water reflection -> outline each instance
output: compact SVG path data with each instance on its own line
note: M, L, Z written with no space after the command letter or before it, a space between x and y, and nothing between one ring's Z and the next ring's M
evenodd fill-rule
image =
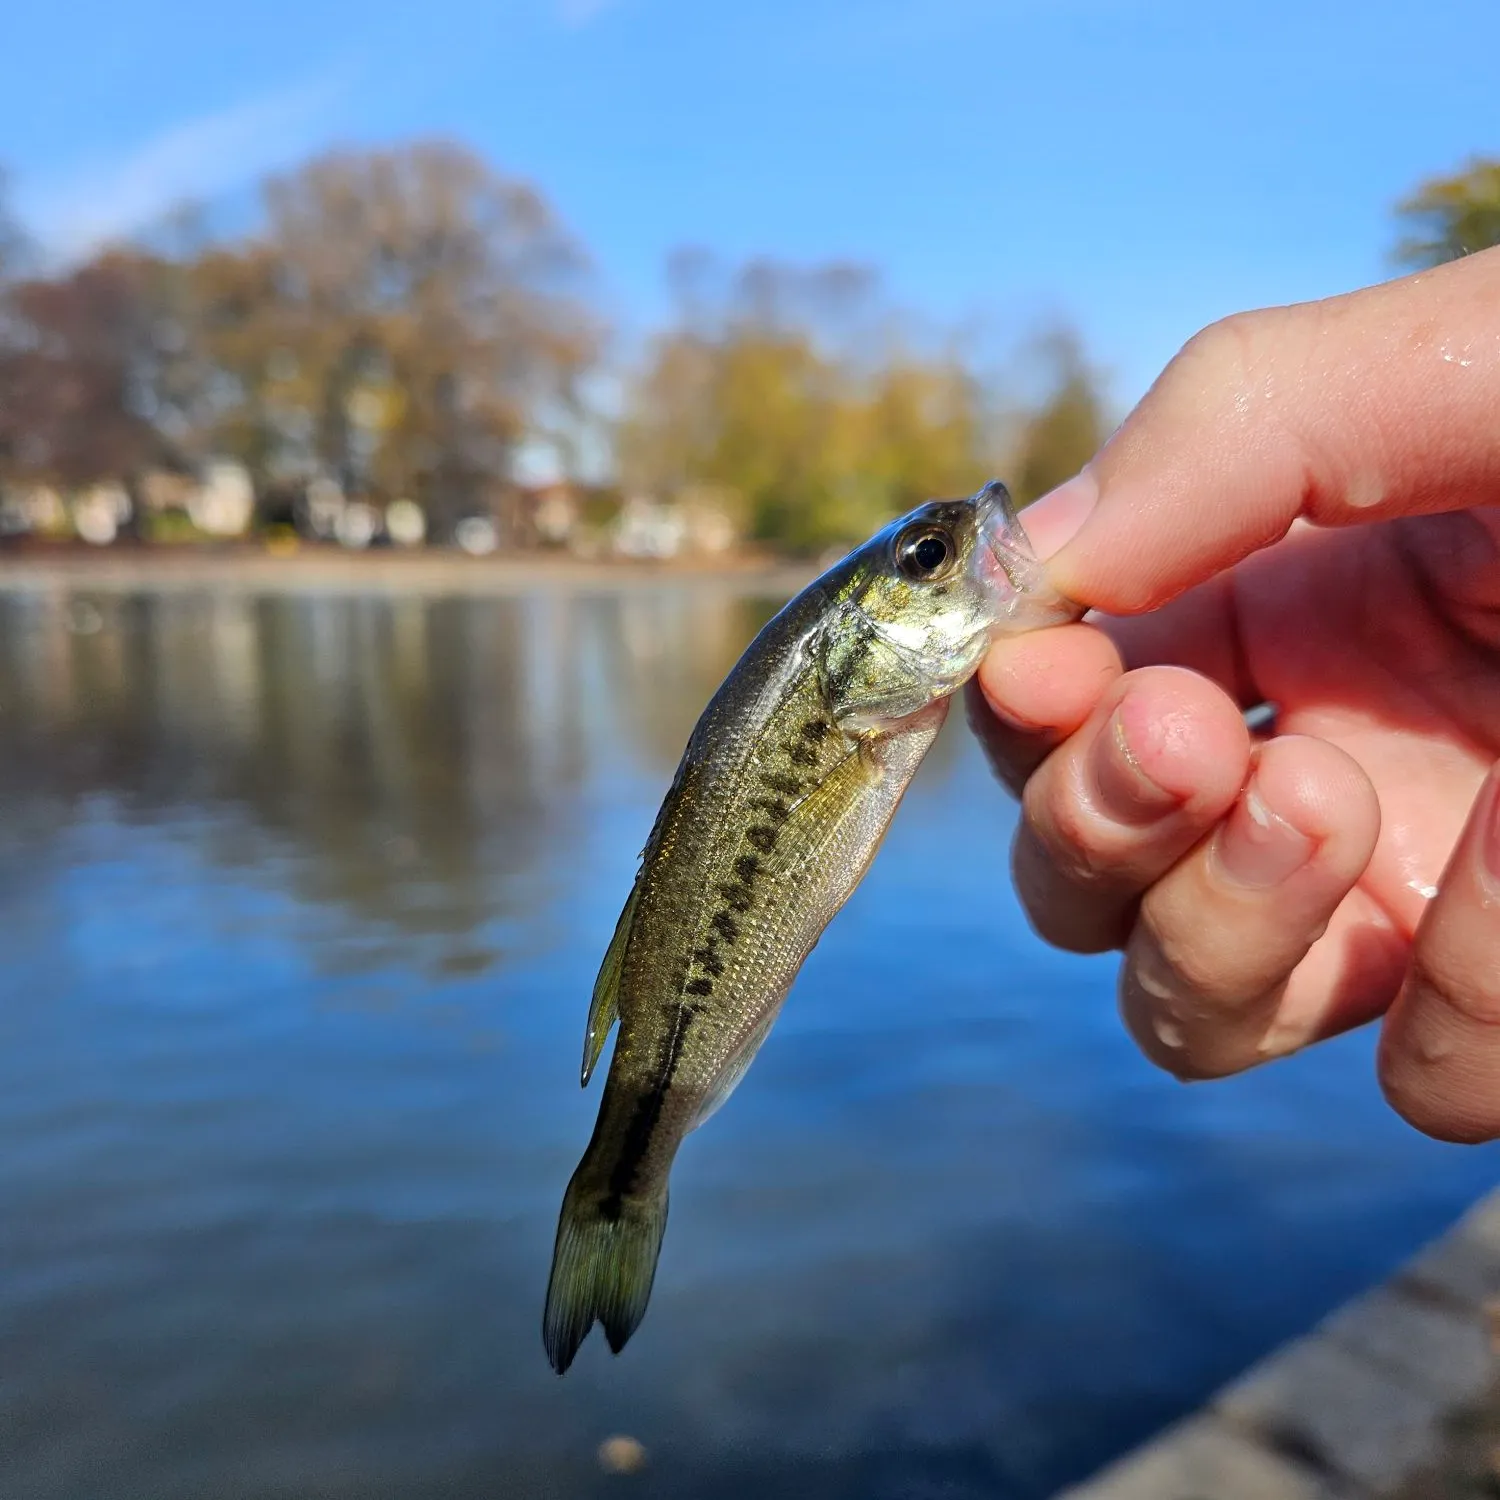
M0 1493L21 1500L73 1497L594 1495L634 1482L653 1495L1042 1496L1172 1415L1255 1354L1388 1267L1483 1187L1495 1158L1426 1144L1387 1117L1369 1080L1368 1038L1221 1089L1183 1092L1143 1068L1113 1022L1109 965L1050 956L1028 935L1006 885L1009 808L956 725L923 769L876 868L813 957L774 1039L733 1103L683 1155L659 1286L649 1319L621 1362L590 1346L565 1382L547 1371L537 1328L557 1199L593 1117L575 1078L586 996L646 831L694 717L774 602L662 593L457 600L176 596L0 599ZM649 1480L607 1480L593 1459L600 1438L622 1429L648 1446Z
M419 940L443 969L477 973L483 949L471 944L493 915L498 880L505 920L519 929L538 921L552 894L535 869L582 814L587 788L619 775L622 763L658 780L669 774L697 712L769 610L764 605L687 591L637 598L543 596L513 600L197 598L8 601L0 606L0 744L10 771L0 792L9 826L61 829L96 795L114 799L123 817L151 821L189 808L219 814L204 851L216 861L250 868L267 856L267 842L289 853L296 895Z

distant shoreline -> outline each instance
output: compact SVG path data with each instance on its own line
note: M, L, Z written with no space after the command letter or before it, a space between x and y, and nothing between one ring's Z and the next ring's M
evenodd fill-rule
M252 549L215 550L150 548L86 551L71 549L0 551L0 594L49 594L75 592L188 592L482 595L514 596L537 592L608 593L689 587L742 595L789 596L811 580L815 566L762 558L652 562L619 561L593 562L545 553L474 558L448 551L347 553L319 548L281 555Z

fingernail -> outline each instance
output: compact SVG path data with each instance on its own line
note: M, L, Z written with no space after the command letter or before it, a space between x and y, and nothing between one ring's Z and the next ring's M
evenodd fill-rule
M1483 811L1483 824L1481 846L1486 873L1495 885L1500 886L1500 764L1491 771L1482 795L1489 800Z
M1136 710L1129 696L1119 704L1090 749L1087 762L1093 798L1099 810L1116 821L1130 826L1151 823L1181 803L1183 798L1159 785L1142 768L1137 747L1145 749L1156 728Z
M1217 864L1224 875L1237 884L1253 889L1267 889L1283 882L1308 862L1314 850L1314 841L1270 809L1259 794L1254 780L1225 823L1216 842Z
M1078 532L1098 501L1100 488L1089 467L1085 467L1078 475L1053 489L1022 511L1022 523L1039 559L1046 560L1056 553Z

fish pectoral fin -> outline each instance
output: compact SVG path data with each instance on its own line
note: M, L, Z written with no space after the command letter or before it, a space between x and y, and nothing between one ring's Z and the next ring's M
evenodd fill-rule
M821 848L862 795L880 783L884 774L870 738L858 739L848 754L820 781L816 788L795 804L777 834L775 845L764 858L761 866L768 877L783 877L804 868L816 859Z
M606 952L593 990L587 1022L580 1085L586 1087L610 1032L618 1020L618 999L624 959L640 888L639 877L617 922L616 929Z

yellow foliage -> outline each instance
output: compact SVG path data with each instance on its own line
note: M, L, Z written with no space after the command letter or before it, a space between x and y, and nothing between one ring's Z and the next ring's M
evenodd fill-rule
M659 339L632 393L629 413L618 437L626 484L670 497L686 485L711 484L737 493L752 535L792 550L809 551L856 540L928 496L969 492L984 480L982 402L976 381L952 358L891 354L875 362L841 358L821 345L813 330L787 320L729 319L711 331L686 326Z
M1394 252L1398 263L1418 268L1429 267L1500 244L1500 159L1475 158L1458 174L1428 180L1397 206L1397 219L1405 231Z

